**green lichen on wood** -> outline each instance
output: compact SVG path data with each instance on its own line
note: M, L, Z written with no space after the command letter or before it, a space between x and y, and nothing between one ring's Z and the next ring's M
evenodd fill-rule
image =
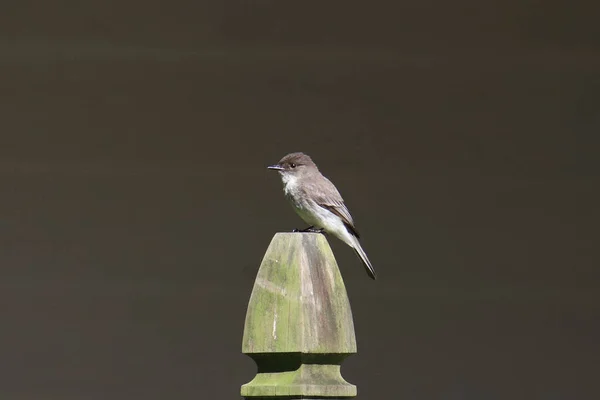
M242 387L242 395L246 397L279 396L327 396L352 397L356 395L356 387L346 382L340 374L340 364L345 357L356 352L356 343L351 311L345 287L334 256L324 235L309 233L277 233L273 239L262 261L247 310L242 350L256 361L259 370L255 379Z
M341 377L339 365L302 364L298 370L272 373L259 373L253 381L243 386L241 393L244 397L297 396L342 397L356 397L356 387L348 383Z

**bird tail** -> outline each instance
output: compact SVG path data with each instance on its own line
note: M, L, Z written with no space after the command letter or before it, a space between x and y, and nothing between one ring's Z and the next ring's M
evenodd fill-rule
M376 275L374 269L364 250L363 250L357 237L352 236L354 244L352 247L355 252L361 261L367 273L371 279L376 280Z

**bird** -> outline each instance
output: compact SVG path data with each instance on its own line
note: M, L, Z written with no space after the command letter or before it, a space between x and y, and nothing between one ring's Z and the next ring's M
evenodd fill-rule
M276 164L267 166L267 168L278 172L282 180L285 198L289 201L296 212L310 227L300 230L295 228L293 232L310 232L331 234L352 248L361 261L369 277L375 281L376 273L371 263L359 241L360 236L355 226L353 219L338 190L332 182L322 174L310 156L301 152L294 152L286 155Z

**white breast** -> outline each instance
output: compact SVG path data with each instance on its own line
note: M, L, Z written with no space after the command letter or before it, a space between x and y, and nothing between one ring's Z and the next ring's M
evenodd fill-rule
M295 192L297 188L298 182L298 178L295 176L291 174L282 174L282 179L284 187L284 192L288 195Z

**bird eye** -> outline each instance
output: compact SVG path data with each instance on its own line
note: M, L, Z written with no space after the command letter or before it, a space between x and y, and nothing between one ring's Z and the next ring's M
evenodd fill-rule
M291 163L290 166L292 168L296 168L296 164L295 163Z

